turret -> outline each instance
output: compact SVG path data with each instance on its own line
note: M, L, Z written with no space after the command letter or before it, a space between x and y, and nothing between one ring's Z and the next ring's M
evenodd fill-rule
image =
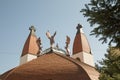
M35 26L31 26L29 29L30 31L29 35L24 45L22 53L20 59L20 65L32 60L33 59L37 58L37 55L39 51L39 47L37 43L37 39L38 40L35 34L35 30L36 31L34 27Z
M93 55L92 56L91 51L89 43L82 29L82 27L79 23L77 27L77 32L74 40L73 47L73 52L72 57L79 60L80 61L87 64L91 66L94 66Z

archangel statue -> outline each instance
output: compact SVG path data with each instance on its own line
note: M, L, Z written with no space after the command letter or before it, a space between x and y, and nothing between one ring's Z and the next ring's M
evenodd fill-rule
M66 45L65 48L68 56L70 56L70 51L69 47L70 41L70 37L68 36L66 36L66 43L65 41Z
M38 54L39 55L42 51L42 45L40 37L37 39L37 44L39 48L37 55Z
M54 38L56 34L56 32L51 36L50 32L48 31L47 30L46 35L50 41L50 45L52 49L54 46L54 42L55 44Z

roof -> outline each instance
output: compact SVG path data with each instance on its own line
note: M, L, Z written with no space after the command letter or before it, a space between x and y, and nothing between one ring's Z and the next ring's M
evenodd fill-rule
M1 75L0 74L0 79L4 79L14 68L10 70L9 70Z
M77 32L74 40L73 47L73 54L75 54L79 52L82 52L91 53L91 49L90 48L89 43L83 31L82 32L82 27L79 23L77 27Z
M79 61L79 60L74 59L71 57L66 55L66 52L64 50L56 48L51 48L53 47L49 48L44 51L36 58L26 63L12 69L4 73L5 74L0 75L0 79L5 80L98 80L99 74L94 67L91 66ZM27 54L31 54L36 55L39 51L39 46L37 42L38 40L35 34L35 29L32 25L30 28L30 33L25 43L21 57ZM74 42L73 49L74 54L78 52L84 51L88 53L90 53L90 49L89 44L81 28L82 28L81 25L78 25L77 30L78 28Z
M25 43L23 49L21 57L22 56L23 56L29 53L30 54L36 55L38 53L39 49L39 47L37 43L37 38L35 34L35 30L36 31L34 27L35 26L32 26L29 28L30 32L30 33Z
M50 52L52 53L47 53L43 55L42 55L36 59L33 60L29 62L19 66L14 69L10 72L8 73L6 77L4 77L4 80L98 80L99 73L93 68L95 67L92 67L76 60L70 57L66 56L62 54L54 53L56 52Z

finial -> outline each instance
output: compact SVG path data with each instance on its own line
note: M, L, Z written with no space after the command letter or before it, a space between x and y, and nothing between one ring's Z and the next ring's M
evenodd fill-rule
M82 29L82 25L80 24L78 24L76 28L78 30L77 33L81 33L80 32L84 33Z
M36 30L34 26L31 26L29 29L31 34L34 35L35 35L35 32Z
M36 30L34 26L32 26L28 29L31 31L34 31L35 33Z
M50 45L52 49L54 46L54 42L55 44L54 38L56 34L56 30L55 32L51 37L51 35L49 31L48 32L47 30L46 35L50 41Z
M76 28L77 28L79 31L81 27L82 29L82 25L78 24Z

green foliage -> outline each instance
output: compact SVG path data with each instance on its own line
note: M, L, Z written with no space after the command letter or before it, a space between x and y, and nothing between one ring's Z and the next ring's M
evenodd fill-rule
M99 40L103 42L101 43L105 43L109 42L109 44L114 43L116 44L116 47L109 47L108 51L107 49L108 54L105 54L105 59L104 59L100 62L98 62L102 65L100 66L96 65L97 70L100 72L100 76L99 79L102 80L120 80L120 0L91 0L91 2L90 3L85 5L86 8L81 10L81 12L82 12L84 16L88 18L87 21L92 25L90 26L94 27L92 31L91 30L91 35L96 35L94 36L99 37Z
M104 59L100 62L99 63L103 66L101 67L97 66L98 71L100 72L100 76L99 79L102 80L120 80L120 48L116 48L110 47L107 52L109 53L107 54L105 54L105 59Z
M81 12L82 12L84 16L88 18L87 20L94 28L91 32L91 35L95 35L97 37L101 37L98 39L102 41L102 43L106 43L109 42L109 44L114 43L116 43L116 46L120 47L120 0L91 0L91 2L90 3L85 5L86 8L81 10ZM94 25L97 24L96 26L97 27L93 26Z

